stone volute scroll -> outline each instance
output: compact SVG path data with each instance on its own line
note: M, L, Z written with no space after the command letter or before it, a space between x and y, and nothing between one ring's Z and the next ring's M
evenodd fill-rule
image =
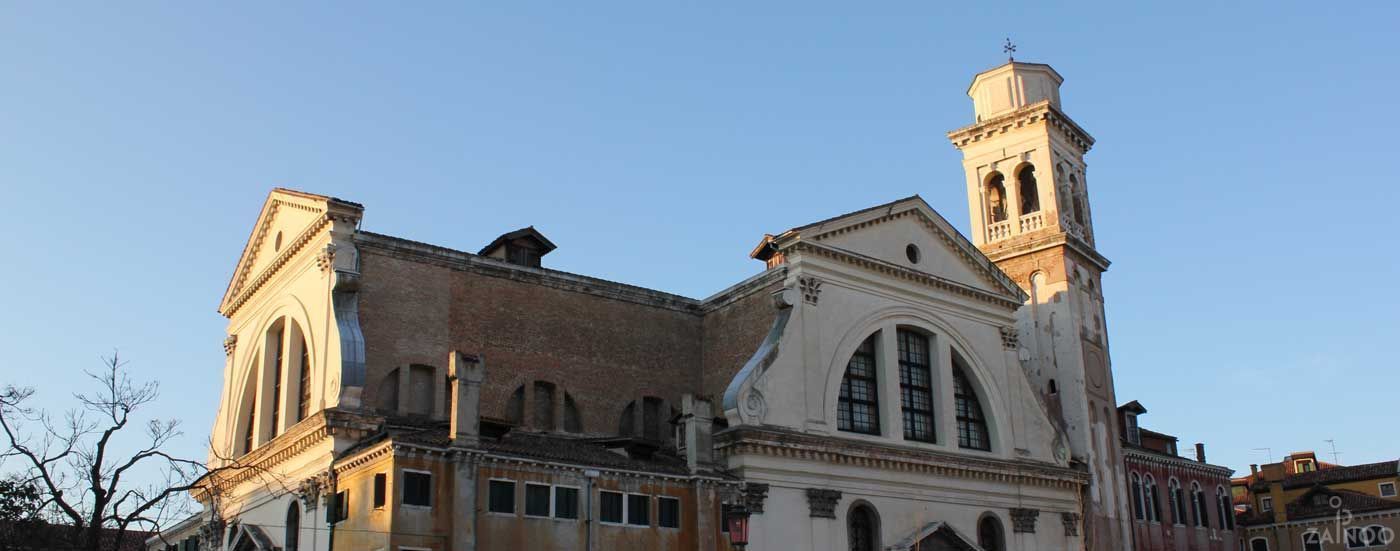
M761 514L764 512L764 503L770 488L769 484L761 483L753 483L752 482L744 484L742 495L742 501L744 505L750 513Z
M1061 518L1065 535L1068 536L1079 536L1079 528L1080 516L1078 513L1070 512L1061 512Z
M1040 512L1038 509L1028 508L1012 508L1010 511L1013 527L1013 531L1017 533L1035 533L1038 516Z
M806 491L810 509L810 516L816 518L836 518L835 509L842 496L841 492L833 489L809 488Z

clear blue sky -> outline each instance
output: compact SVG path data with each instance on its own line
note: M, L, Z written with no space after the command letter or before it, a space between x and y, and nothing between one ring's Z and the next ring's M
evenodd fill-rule
M1003 62L1001 39L1011 35L1023 60L1051 63L1065 77L1064 108L1099 141L1087 160L1099 247L1114 263L1104 280L1118 397L1147 405L1146 426L1209 445L1211 459L1242 471L1267 457L1252 448L1325 451L1332 437L1347 463L1395 459L1398 318L1394 100L1400 81L1394 36L1400 14L1391 3L1119 3L891 3L859 9L851 3L499 3L389 5L381 3L93 4L4 2L0 7L0 328L0 382L35 385L46 405L67 405L78 374L115 348L165 390L156 412L188 423L178 451L201 458L220 392L225 320L214 311L268 189L286 186L363 202L366 229L472 251L502 232L533 223L561 247L546 260L553 267L700 298L762 269L745 255L762 234L916 193L966 231L967 216L960 156L943 135L973 118L965 90L973 74Z

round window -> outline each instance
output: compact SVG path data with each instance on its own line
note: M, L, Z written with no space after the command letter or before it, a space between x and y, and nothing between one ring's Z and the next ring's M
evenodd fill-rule
M916 264L920 261L921 256L919 248L913 244L908 244L906 247L906 255L909 261Z

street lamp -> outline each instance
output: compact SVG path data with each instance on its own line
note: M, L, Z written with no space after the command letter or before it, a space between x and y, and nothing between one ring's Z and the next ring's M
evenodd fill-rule
M750 513L746 507L740 506L736 506L729 510L726 520L727 523L730 543L733 548L737 550L743 550L749 542L749 523Z

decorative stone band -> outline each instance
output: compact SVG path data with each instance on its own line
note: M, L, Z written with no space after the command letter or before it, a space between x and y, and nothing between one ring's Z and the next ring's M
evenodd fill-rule
M1028 105L1006 114L949 132L947 136L953 144L960 149L971 143L1009 132L1013 129L1032 125L1042 122L1059 131L1065 139L1079 149L1081 153L1087 153L1096 141L1088 133L1050 103L1048 99Z
M1011 309L1020 308L1023 303L1019 300L1014 300L1007 295L991 292L950 280L941 277L842 249L809 242L797 242L784 250L788 252L808 252L865 268L898 278L940 289L981 301Z
M1068 512L1061 512L1061 518L1065 535L1070 536L1079 536L1080 515L1078 513Z
M1037 521L1040 511L1032 508L1012 508L1010 511L1013 527L1013 532L1020 533L1035 533Z
M228 491L245 482L264 478L276 466L294 457L332 435L347 435L353 438L368 434L378 426L372 418L340 410L331 409L318 412L296 424L290 430L224 466L213 470L204 483L191 491L195 498L202 500L212 491Z
M764 511L764 503L770 488L769 484L749 482L744 485L742 495L742 500L743 504L750 513L757 514L762 514Z
M836 518L835 513L835 509L842 495L840 491L830 489L810 488L806 490L810 511L810 516L817 518Z
M1078 491L1089 480L1087 472L1081 470L1023 461L977 458L943 452L907 448L835 437L810 435L771 427L740 426L715 434L717 453L723 456L755 455L875 468L940 476L992 481Z
M1157 452L1131 447L1124 445L1123 452L1125 462L1130 464L1134 463L1179 469L1209 476L1219 477L1226 480L1234 471L1226 467L1199 462L1188 458L1167 455ZM1222 481L1228 488L1228 482Z

